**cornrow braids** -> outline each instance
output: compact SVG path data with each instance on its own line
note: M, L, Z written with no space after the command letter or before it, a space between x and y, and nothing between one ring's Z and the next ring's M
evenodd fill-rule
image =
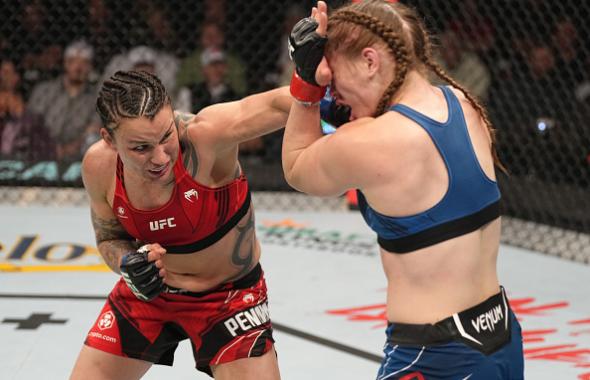
M489 132L491 140L491 146L492 154L495 165L501 169L504 173L508 173L508 171L499 158L496 148L496 131L493 127L486 110L476 98L468 90L449 75L445 71L432 57L432 47L430 39L425 27L420 22L419 26L422 36L424 49L418 52L418 57L423 63L427 67L431 70L441 79L461 91L479 114Z
M396 62L396 68L395 77L384 92L377 106L374 117L380 116L388 110L391 99L404 82L411 63L411 61L406 44L402 36L397 33L383 22L375 17L364 13L353 10L345 10L343 9L330 16L328 29L332 25L339 23L352 23L361 26L380 38L386 43Z
M165 88L159 79L155 75L142 71L117 71L111 78L105 81L98 95L96 106L97 111L104 127L112 137L122 118L133 118L146 117L152 120L159 111L166 105L170 104L170 98Z

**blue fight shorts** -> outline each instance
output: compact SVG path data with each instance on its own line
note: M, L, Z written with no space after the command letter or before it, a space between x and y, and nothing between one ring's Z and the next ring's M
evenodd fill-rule
M510 308L503 287L500 292L479 304L436 323L422 325L412 324L390 323L386 331L387 342L384 348L385 355L376 380L466 380L496 380L500 379L519 380L524 378L524 363L521 328Z

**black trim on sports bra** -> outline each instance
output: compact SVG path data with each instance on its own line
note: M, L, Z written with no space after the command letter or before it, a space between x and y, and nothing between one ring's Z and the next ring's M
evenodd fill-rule
M188 254L200 251L212 245L218 241L224 236L240 221L250 208L251 200L251 195L249 190L243 204L240 208L227 222L214 232L206 237L195 242L184 245L164 246L167 252L167 253L178 254Z
M500 199L475 213L425 230L415 234L396 239L387 239L378 237L378 244L384 249L389 252L397 254L402 254L407 253L436 244L441 242L476 230L500 216L501 210Z

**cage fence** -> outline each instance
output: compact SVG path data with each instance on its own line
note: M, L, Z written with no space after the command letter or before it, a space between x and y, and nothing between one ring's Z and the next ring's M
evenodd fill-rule
M311 9L313 1L143 0L30 0L0 2L0 99L4 100L0 115L0 202L12 204L86 204L80 176L80 161L87 147L99 138L94 104L97 87L117 69L153 70L165 84L176 108L195 112L209 104L237 99L249 94L287 84L292 70L285 41L291 26ZM485 105L496 131L498 153L509 174L499 173L504 209L503 242L589 263L590 205L590 38L590 2L573 0L400 0L416 8L433 36L436 61ZM257 209L300 210L345 210L343 199L319 199L294 193L284 181L280 161L281 131L241 146L241 161L255 194ZM66 82L81 84L73 101L64 87ZM328 0L331 9L346 2ZM207 90L217 82L216 92Z

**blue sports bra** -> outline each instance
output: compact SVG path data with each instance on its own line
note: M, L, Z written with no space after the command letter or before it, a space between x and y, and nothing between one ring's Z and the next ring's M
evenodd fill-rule
M448 189L441 201L431 208L418 214L404 217L392 217L381 214L370 207L361 191L357 190L358 194L359 208L367 224L377 233L379 245L387 251L395 253L408 253L476 230L500 216L500 193L497 183L486 176L478 162L468 132L462 109L458 99L449 88L441 85L448 107L448 120L442 124L402 104L397 104L389 108L412 120L422 127L429 135L443 158L448 173L449 181Z

